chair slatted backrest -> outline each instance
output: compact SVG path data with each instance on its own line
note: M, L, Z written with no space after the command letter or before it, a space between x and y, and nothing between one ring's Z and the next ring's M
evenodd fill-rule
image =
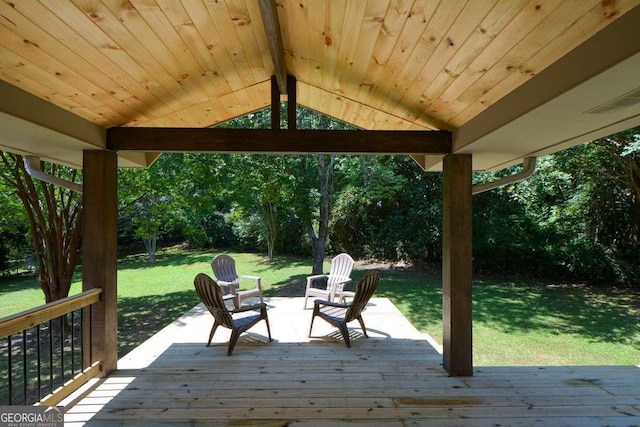
M194 280L194 286L199 297L218 323L227 328L233 328L233 320L231 314L225 305L223 298L223 292L219 285L210 277L203 273L199 273Z
M369 300L373 295L377 287L379 280L379 274L378 270L371 270L364 275L357 285L354 297L345 315L346 323L358 317L365 308Z
M238 276L235 265L235 260L231 256L224 254L218 254L212 259L211 264L214 274L218 280L228 282L238 283Z
M331 265L329 275L329 282L332 283L332 277L334 277L341 281L340 277L341 278L346 278L350 277L353 268L354 262L353 258L349 255L345 253L341 253L335 257L331 260Z

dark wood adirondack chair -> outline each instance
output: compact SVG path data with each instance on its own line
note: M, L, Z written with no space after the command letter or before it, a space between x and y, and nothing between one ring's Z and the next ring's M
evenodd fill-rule
M358 320L365 337L368 337L365 325L361 315L369 300L376 290L379 280L379 272L376 270L371 270L361 279L357 285L353 299L349 304L320 300L315 300L309 333L310 338L314 319L317 316L325 320L339 329L347 347L351 347L347 324L353 320Z
M262 303L229 310L226 306L223 299L223 292L220 286L210 277L204 273L200 273L195 277L194 282L195 289L201 300L214 317L214 323L210 332L207 347L210 346L213 336L219 325L232 330L227 355L231 355L236 344L241 334L249 329L261 320L265 320L269 337L269 341L272 341L267 313L266 304Z

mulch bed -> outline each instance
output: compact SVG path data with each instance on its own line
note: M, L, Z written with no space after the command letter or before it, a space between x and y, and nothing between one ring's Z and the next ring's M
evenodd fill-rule
M306 282L293 282L278 286L274 290L274 296L279 297L303 297L305 293L306 286Z

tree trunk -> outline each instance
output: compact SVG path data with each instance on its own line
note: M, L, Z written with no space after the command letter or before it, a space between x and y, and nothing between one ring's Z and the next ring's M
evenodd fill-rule
M317 168L319 180L320 199L319 206L319 215L318 232L316 236L310 216L307 226L307 230L312 246L312 274L323 274L323 264L326 253L326 249L329 231L329 222L331 214L333 191L333 177L336 158L334 155L318 155L317 158L318 163ZM328 129L328 118L321 114L318 125L318 129Z
M151 263L155 263L156 259L156 250L158 237L155 234L154 236L150 236L143 238L143 243L144 241L145 248L148 254L148 262Z
M311 238L313 254L312 274L323 274L323 263L326 253L326 248L329 230L329 223L332 205L333 187L333 178L335 159L335 155L318 155L318 173L320 180L320 198L319 211L320 213L317 237L310 226L309 233Z
M273 256L274 248L277 238L277 205L272 202L267 202L260 206L261 217L264 228L266 232L266 237L269 263L273 261Z

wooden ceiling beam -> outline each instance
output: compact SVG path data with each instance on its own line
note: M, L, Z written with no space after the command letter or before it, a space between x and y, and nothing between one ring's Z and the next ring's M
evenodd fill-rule
M451 153L452 135L450 131L398 131L348 130L290 130L203 128L154 128L112 127L107 130L106 149L118 151L171 152L259 153L266 154L443 154Z
M267 40L274 68L275 74L279 89L281 94L287 94L287 74L284 57L284 48L277 11L277 6L275 0L259 0L259 5L263 23L267 36Z

